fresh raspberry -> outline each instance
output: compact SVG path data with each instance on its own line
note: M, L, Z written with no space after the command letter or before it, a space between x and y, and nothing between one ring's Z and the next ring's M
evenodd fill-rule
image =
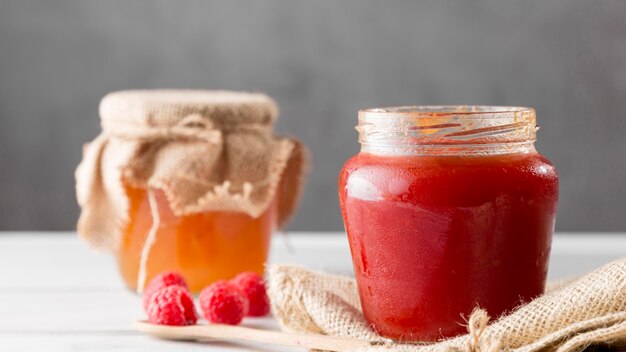
M174 272L162 272L153 278L144 290L143 293L143 304L144 310L147 314L148 304L150 301L152 295L161 289L165 287L172 286L180 286L188 290L188 286L183 276L178 273Z
M154 324L182 326L183 325L192 325L197 322L198 316L194 305L193 298L186 288L174 285L161 288L161 289L152 295L147 307L148 320Z
M239 289L248 300L249 305L248 316L266 316L270 311L270 302L263 279L261 276L253 272L243 272L230 281L235 286Z
M215 323L219 323L233 325L239 324L247 313L248 307L248 302L243 295L241 291L227 281L222 280L212 284L201 291L199 298L200 306L204 316L207 321Z

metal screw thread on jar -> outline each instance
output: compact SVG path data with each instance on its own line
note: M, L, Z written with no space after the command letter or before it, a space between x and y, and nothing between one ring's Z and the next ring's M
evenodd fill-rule
M359 123L356 129L359 133L359 140L362 152L383 155L487 155L535 152L534 145L537 131L535 109L526 107L486 106L405 106L359 110Z

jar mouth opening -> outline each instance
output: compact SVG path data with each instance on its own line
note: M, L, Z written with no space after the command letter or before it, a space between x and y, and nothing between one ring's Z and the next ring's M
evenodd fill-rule
M478 105L414 105L412 106L400 106L371 108L359 110L359 117L379 117L403 115L407 117L437 117L456 116L464 118L494 118L508 116L512 114L535 114L534 108L519 106L500 106Z

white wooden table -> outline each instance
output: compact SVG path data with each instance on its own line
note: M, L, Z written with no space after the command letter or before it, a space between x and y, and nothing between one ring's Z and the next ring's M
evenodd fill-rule
M131 323L143 316L139 297L126 289L119 278L113 258L107 254L91 252L73 233L0 233L0 351L152 351L266 351L289 350L251 344L169 342L151 338L132 330ZM559 234L555 237L549 279L563 278L583 273L621 256L626 256L626 234ZM289 252L280 236L274 239L271 256L271 262L296 263L330 272L350 275L352 271L349 251L345 236L339 233L294 233L287 237L294 251ZM275 328L275 324L270 318L245 320L244 325L256 327Z

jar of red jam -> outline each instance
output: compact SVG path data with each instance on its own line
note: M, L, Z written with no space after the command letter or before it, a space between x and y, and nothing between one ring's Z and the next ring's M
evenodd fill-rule
M345 227L348 237L364 315L378 333L389 338L411 341L434 341L464 333L470 312L477 307L485 308L493 319L543 293L558 200L558 179L556 170L549 160L535 150L536 128L535 110L523 107L462 106L413 106L361 110L357 129L360 135L361 151L344 165L339 178L339 195Z

